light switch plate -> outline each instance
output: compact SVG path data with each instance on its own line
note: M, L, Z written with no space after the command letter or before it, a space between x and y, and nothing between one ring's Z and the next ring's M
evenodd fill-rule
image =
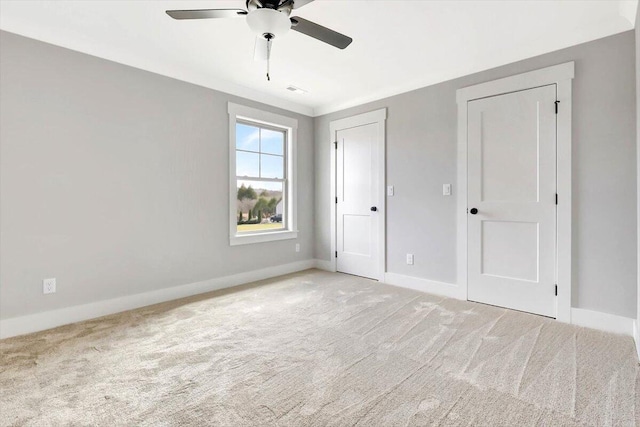
M387 196L394 196L394 186L387 186Z
M451 184L443 184L443 195L446 196L450 196L452 191L451 186Z

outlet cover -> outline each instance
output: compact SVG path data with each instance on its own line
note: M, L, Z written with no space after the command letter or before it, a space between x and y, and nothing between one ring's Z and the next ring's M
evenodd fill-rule
M413 265L414 263L414 255L412 254L407 254L406 259L407 266L408 265Z
M43 292L44 294L48 294L55 293L56 291L56 279L54 278L50 278L48 279L44 279L43 282Z
M295 245L295 250L296 252L300 252L300 245L299 243Z

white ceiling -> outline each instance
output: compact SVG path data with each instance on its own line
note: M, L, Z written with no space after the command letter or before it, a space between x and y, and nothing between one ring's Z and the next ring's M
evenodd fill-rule
M270 82L265 81L265 63L253 61L254 38L243 18L214 20L178 21L171 19L163 12L167 9L216 8L243 8L245 0L89 1L35 1L1 0L0 5L0 28L4 30L132 66L310 115L318 115L392 95L632 29L635 23L637 0L578 1L489 1L317 0L292 13L351 36L355 41L346 50L340 50L293 31L274 42ZM309 91L303 95L291 93L285 89L290 84Z

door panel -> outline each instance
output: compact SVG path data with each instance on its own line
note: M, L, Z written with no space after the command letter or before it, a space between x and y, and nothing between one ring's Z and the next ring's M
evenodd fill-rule
M338 145L338 155L342 157L342 161L339 164L339 168L342 172L343 179L339 182L340 190L342 190L337 192L342 195L342 199L362 208L367 208L370 206L372 194L369 190L372 182L372 151L375 140L375 134L369 131L376 125L370 125L344 130L338 132L338 141L343 143Z
M537 223L505 221L482 221L482 256L481 271L483 275L538 282L538 260L539 228Z
M468 209L476 208L478 213L468 215L468 299L481 302L548 316L555 316L555 249L556 213L555 204L556 182L556 120L555 109L556 89L554 84L542 87L468 102Z
M538 120L535 105L522 103L517 111L509 110L498 102L494 107L480 112L481 138L481 176L482 201L526 202L538 202L538 159L539 141L536 137Z
M357 215L343 214L343 252L348 254L359 255L369 257L372 255L371 250L371 221L369 215Z
M379 206L379 185L374 177L380 164L380 153L378 153L378 123L372 124L336 131L337 148L336 153L337 237L337 271L377 279L379 275L379 240L378 232L380 213L371 211L371 206Z

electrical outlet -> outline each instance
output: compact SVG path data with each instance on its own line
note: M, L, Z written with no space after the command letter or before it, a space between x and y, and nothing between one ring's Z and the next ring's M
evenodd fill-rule
M295 246L295 250L296 252L300 252L300 245L298 242Z
M414 263L414 255L412 254L407 254L406 257L406 261L407 265L413 265Z
M50 278L48 279L44 279L43 282L43 292L44 294L48 294L55 293L56 291L56 279L54 278Z

